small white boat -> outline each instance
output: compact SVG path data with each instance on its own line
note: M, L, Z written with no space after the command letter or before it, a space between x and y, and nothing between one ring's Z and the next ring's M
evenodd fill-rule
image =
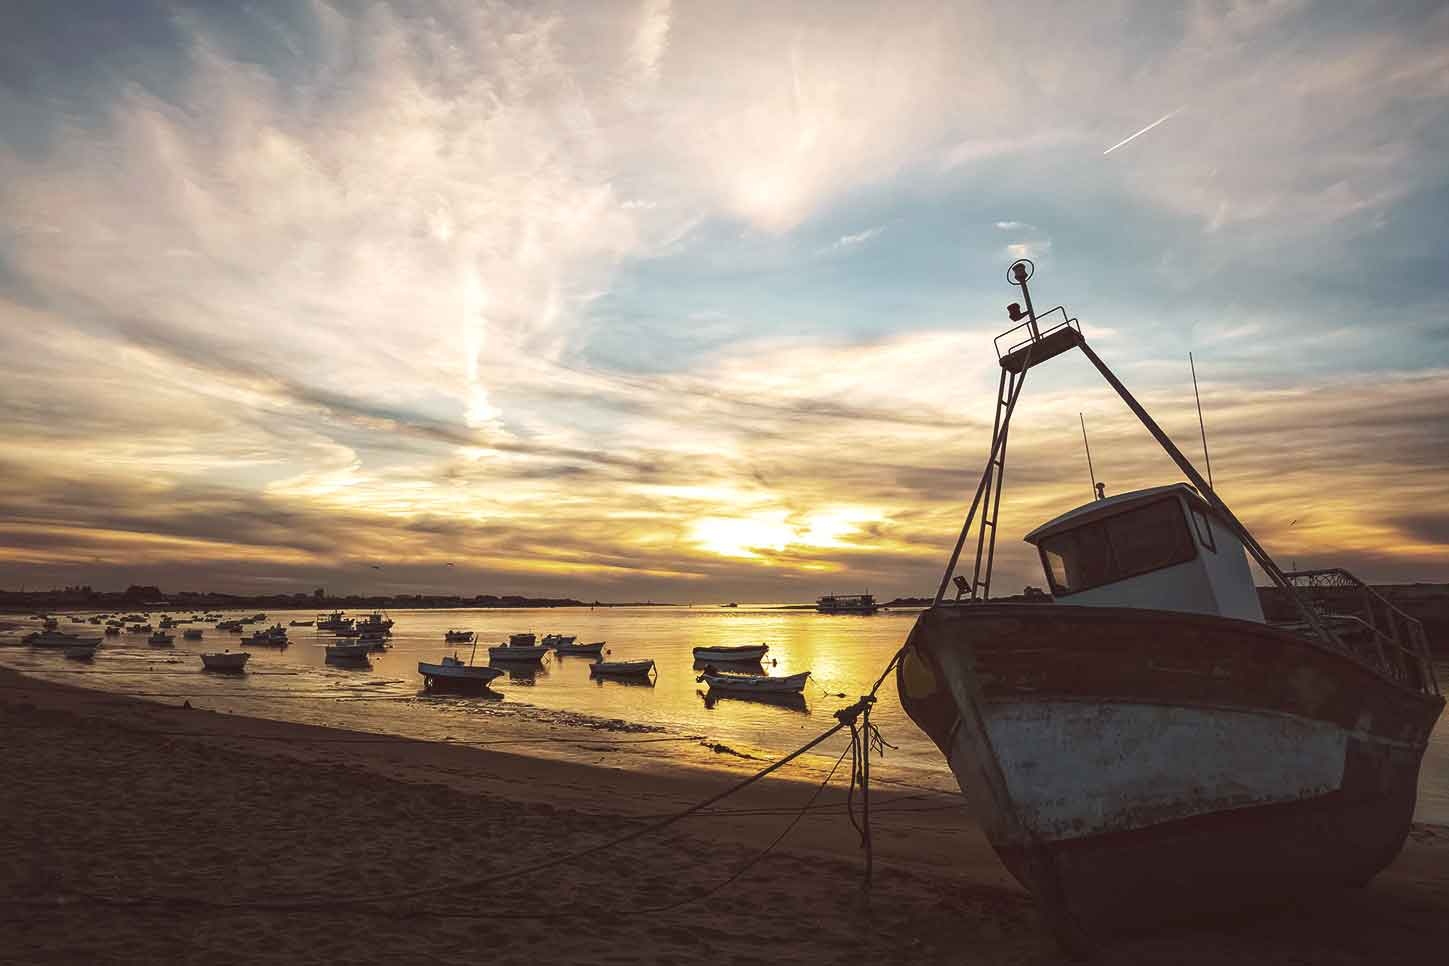
M539 661L553 649L549 646L536 643L536 637L533 633L511 635L508 643L493 646L489 648L490 661Z
M649 658L640 660L612 661L601 661L590 665L590 677L626 677L639 678L646 677L655 670L655 662Z
M502 669L472 664L477 645L475 639L473 653L466 664L455 655L443 657L440 663L418 662L418 673L424 677L424 685L427 690L436 691L481 692L490 681L506 673Z
M174 636L163 631L157 631L149 636L148 643L150 646L161 647L169 647L174 646Z
M781 695L786 694L801 694L810 675L808 671L788 676L776 677L720 673L707 670L698 677L697 681L706 683L711 690L736 693Z
M203 636L203 632L201 629L193 628L189 628L183 631L183 638L187 640L201 640Z
M220 671L243 671L251 653L245 651L233 652L227 651L217 653L201 653L201 659L205 670Z
M724 646L703 646L693 648L694 660L704 662L756 662L762 659L769 649L768 644L763 643L758 645Z
M557 654L566 655L597 656L602 654L606 643L602 641L593 643L579 644L570 643L554 645Z
M368 658L370 646L355 642L349 641L326 645L325 659L330 662L339 663L368 663Z

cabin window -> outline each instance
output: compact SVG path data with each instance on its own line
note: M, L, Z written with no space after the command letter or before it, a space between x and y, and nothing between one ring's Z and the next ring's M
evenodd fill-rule
M1181 563L1193 558L1196 550L1177 498L1169 497L1047 537L1040 544L1044 567L1055 595L1067 595Z
M1213 552L1216 550L1210 519L1200 508L1190 505L1189 512L1199 540L1204 547Z

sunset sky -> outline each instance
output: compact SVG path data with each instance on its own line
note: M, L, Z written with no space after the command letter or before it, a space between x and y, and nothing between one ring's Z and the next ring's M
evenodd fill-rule
M156 583L168 590L515 593L623 600L808 600L824 592L931 593L988 449L997 369L991 338L1008 327L1006 265L1031 256L1038 307L1067 304L1095 348L1193 457L1200 453L1187 352L1196 358L1218 490L1284 566L1343 565L1373 580L1449 580L1449 9L1438 3L735 3L6 2L0 16L0 588ZM996 590L1043 582L1022 533L1091 497L1077 415L1084 412L1097 474L1113 493L1181 478L1078 353L1032 371L1011 438Z

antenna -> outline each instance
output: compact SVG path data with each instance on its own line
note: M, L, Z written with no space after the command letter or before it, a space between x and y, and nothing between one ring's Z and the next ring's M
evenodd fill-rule
M1101 495L1098 489L1093 468L1092 463L1083 414L1079 410L1079 419L1081 423L1082 432L1092 486L1093 499L1100 499Z
M1200 431L1203 445L1209 488L1213 489L1211 465L1206 437L1201 404L1195 370L1195 364L1191 351L1189 356L1196 402L1200 425Z

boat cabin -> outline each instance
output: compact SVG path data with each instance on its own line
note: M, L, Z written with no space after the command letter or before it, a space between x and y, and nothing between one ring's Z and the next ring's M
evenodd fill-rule
M1192 487L1178 483L1096 500L1063 514L1029 533L1024 540L1037 547L1054 597L1066 603L1201 613L1261 622L1264 618L1243 545L1234 532Z

